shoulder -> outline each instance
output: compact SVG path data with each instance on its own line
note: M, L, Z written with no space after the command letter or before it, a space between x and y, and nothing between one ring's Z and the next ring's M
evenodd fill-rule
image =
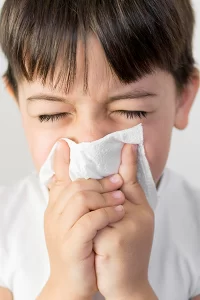
M183 270L185 270L185 278L188 277L190 281L190 288L192 292L192 297L200 293L200 216L200 188L194 186L190 183L182 176L168 169L166 169L158 191L158 205L156 211L156 220L158 224L159 241L165 245L168 252L174 255L178 271L178 265Z
M8 252L15 245L19 242L20 238L25 237L25 236L35 223L37 223L37 219L41 217L44 212L46 205L44 194L40 185L38 177L35 172L33 173L22 180L11 186L4 187L0 187L0 251Z
M10 289L17 270L19 270L21 265L24 265L24 261L29 257L31 249L38 249L38 240L43 240L43 218L47 203L45 196L36 173L34 173L11 186L5 187L0 187L0 285ZM35 260L37 256L35 252Z
M33 173L11 186L6 186L0 187L0 224L4 224L4 226L12 221L12 224L16 220L17 216L25 212L28 207L29 211L33 205L34 208L37 205L44 205L44 194L37 175L36 173ZM2 226L0 226L1 231Z
M192 247L197 246L200 252L200 236L199 234L200 230L200 189L191 185L185 178L178 174L168 169L166 169L159 188L158 193L158 203L157 210L162 217L162 218L166 219L165 227L167 225L173 234L183 238L186 243L192 239L198 241L199 243L193 243ZM186 241L187 237L189 239Z
M45 199L43 191L36 173L32 173L32 174L12 185L13 186L0 187L0 246L4 241L1 240L9 240L8 233L15 238L17 232L26 225L30 224L31 220L36 216L38 212L45 209Z
M34 249L38 237L42 235L43 221L43 217L46 206L46 201L36 173L34 173L21 180L12 186L0 187L0 285L6 287L10 288L11 282L16 270L20 265L24 255L30 255L24 251L30 251L30 247Z
M19 232L23 226L24 219L26 208L27 202L30 201L28 196L33 188L34 180L34 176L32 175L24 179L11 186L1 186L0 189L0 285L3 287L10 288L10 276L14 271L16 267L16 259L11 253L16 250L16 240Z
M187 224L187 220L191 222L197 222L197 226L200 226L200 219L198 215L200 212L200 187L196 187L187 181L184 177L173 171L166 169L165 171L158 190L158 207L162 206L174 216L176 220L184 218Z

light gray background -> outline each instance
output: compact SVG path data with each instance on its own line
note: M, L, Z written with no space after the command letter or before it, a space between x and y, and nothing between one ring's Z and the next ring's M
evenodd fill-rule
M11 98L7 94L3 86L2 81L0 81L0 184L10 184L21 178L33 170L32 162L28 150L21 124L20 115L16 106ZM185 131L181 132L175 130L173 135L171 151L168 162L168 166L186 177L191 182L200 187L200 178L199 174L200 168L200 107L200 92L196 98L196 102L193 108L190 119L190 125ZM197 19L194 45L195 57L200 67L200 43L199 39L200 33L200 0L193 0ZM6 66L6 62L1 53L0 54L0 76L5 70ZM0 7L4 1L0 0Z

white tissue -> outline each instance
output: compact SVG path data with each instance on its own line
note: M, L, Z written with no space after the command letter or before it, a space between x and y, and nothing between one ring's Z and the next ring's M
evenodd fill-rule
M69 175L72 181L73 181L79 178L90 179L88 178L96 179L100 179L116 173L118 173L121 160L121 154L124 144L138 144L138 170L137 174L138 180L144 191L148 201L152 208L155 209L157 201L157 193L148 162L146 158L143 143L143 132L142 123L132 128L112 133L102 138L102 139L91 142L85 142L78 144L67 138L63 138L68 144L70 148L70 158ZM52 176L55 174L52 167L54 154L57 144L57 142L52 149L46 161L42 167L39 176L41 183L47 185Z

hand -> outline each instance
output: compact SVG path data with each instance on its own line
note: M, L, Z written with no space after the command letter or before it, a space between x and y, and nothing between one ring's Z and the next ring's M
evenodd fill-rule
M122 186L123 182L122 178L118 175L118 182L112 182L110 178L105 178L101 180L87 180L81 179L71 183L69 176L69 147L64 141L60 141L55 156L54 168L55 172L55 180L50 187L50 194L49 203L45 213L45 237L49 256L51 272L49 286L54 287L60 292L58 299L90 299L97 290L96 277L94 262L93 240L98 231L113 223L122 219L124 215L124 211L117 211L115 208L125 202L125 198L119 190L117 193L121 198L115 198L117 190Z
M149 294L145 296L146 291L153 293L148 282L148 267L153 238L154 228L154 214L146 199L145 195L137 180L137 151L130 145L125 145L122 152L122 160L119 172L124 181L121 191L124 193L126 200L124 205L125 215L123 219L116 223L110 225L99 231L94 240L94 250L96 254L95 259L97 279L97 283L99 290L106 299L122 300L135 299L154 299Z

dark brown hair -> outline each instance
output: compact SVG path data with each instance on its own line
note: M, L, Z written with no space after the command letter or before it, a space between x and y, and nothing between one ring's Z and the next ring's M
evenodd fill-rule
M192 42L194 23L194 14L189 0L66 0L6 0L1 12L0 23L0 44L8 60L8 68L5 75L17 95L17 83L23 78L29 81L33 81L35 75L42 79L44 84L49 75L52 80L58 68L58 60L62 58L62 63L59 67L59 74L58 79L62 81L68 90L76 75L76 59L77 41L80 37L84 41L85 49L85 77L87 83L87 38L89 33L94 33L101 43L111 69L123 83L127 83L137 80L146 74L150 73L157 67L167 71L173 75L178 88L182 88L188 81L194 68L194 61L192 51Z

